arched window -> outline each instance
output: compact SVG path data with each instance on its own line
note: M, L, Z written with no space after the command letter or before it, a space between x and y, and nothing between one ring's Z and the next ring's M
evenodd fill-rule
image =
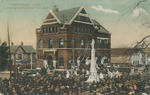
M59 66L64 66L64 60L61 56L59 59Z
M63 48L64 46L64 39L62 37L59 41L59 48Z
M49 39L48 44L48 48L52 48L53 40L51 39Z
M43 48L43 40L39 40L38 47L39 48Z
M85 47L85 42L82 38L81 42L81 46L82 48Z

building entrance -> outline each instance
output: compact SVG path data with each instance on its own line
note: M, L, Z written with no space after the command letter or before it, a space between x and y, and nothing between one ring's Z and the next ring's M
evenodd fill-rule
M48 56L47 59L48 66L51 68L53 67L53 60L52 56Z

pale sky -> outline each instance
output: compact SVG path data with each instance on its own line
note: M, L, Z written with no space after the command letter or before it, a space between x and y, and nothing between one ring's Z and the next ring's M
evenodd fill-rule
M133 45L143 37L146 35L150 34L150 28L146 28L146 26L150 26L150 23L144 26L139 29L140 25L146 22L150 22L150 1L148 0L0 0L0 37L2 41L6 40L7 36L7 21L9 22L10 28L11 41L12 43L13 41L16 46L22 42L26 45L33 45L35 48L36 42L36 36L35 29L40 26L47 15L50 9L52 9L54 5L58 6L59 10L62 10L71 8L75 7L84 6L86 11L90 16L91 18L96 20L103 26L111 33L111 37L112 47L125 47Z

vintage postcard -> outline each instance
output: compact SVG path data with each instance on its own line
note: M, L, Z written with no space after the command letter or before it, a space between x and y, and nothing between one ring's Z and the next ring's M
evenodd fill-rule
M150 95L150 22L150 12L149 8L150 2L149 0L0 0L0 95L86 95Z

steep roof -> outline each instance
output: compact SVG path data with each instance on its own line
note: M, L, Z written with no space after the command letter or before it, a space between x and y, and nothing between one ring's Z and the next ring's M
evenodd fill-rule
M73 22L80 12L82 13L82 11L85 11L85 14L81 14L84 15L89 18L91 26L92 24L94 28L98 30L99 33L103 33L110 34L109 31L106 30L100 23L95 20L92 20L88 15L86 12L86 11L83 6L79 6L81 7L77 7L73 8L60 11L51 11L53 10L49 11L49 12L46 18L46 19L50 16L48 15L52 15L54 18L55 19L58 21L56 22L55 23L59 22L57 23L65 24L69 24L69 25ZM101 28L98 29L96 28L97 26ZM81 15L80 13L79 17ZM88 23L87 21L86 23Z
M101 28L97 30L99 31L97 32L110 34L100 23L93 19L92 20L92 21L95 27L96 26L100 27Z
M31 46L24 45L26 46L22 45L12 45L14 46L10 46L10 49L11 53L15 53L15 52L18 48L22 48L26 53L35 53L35 49Z
M31 46L21 46L24 50L26 53L35 53L35 49Z
M77 8L73 8L61 11L57 12L54 12L54 13L62 23L69 23L74 16L80 8L81 7L75 7Z
M10 51L11 53L15 53L16 49L20 46L18 45L12 45L14 46L10 46Z

